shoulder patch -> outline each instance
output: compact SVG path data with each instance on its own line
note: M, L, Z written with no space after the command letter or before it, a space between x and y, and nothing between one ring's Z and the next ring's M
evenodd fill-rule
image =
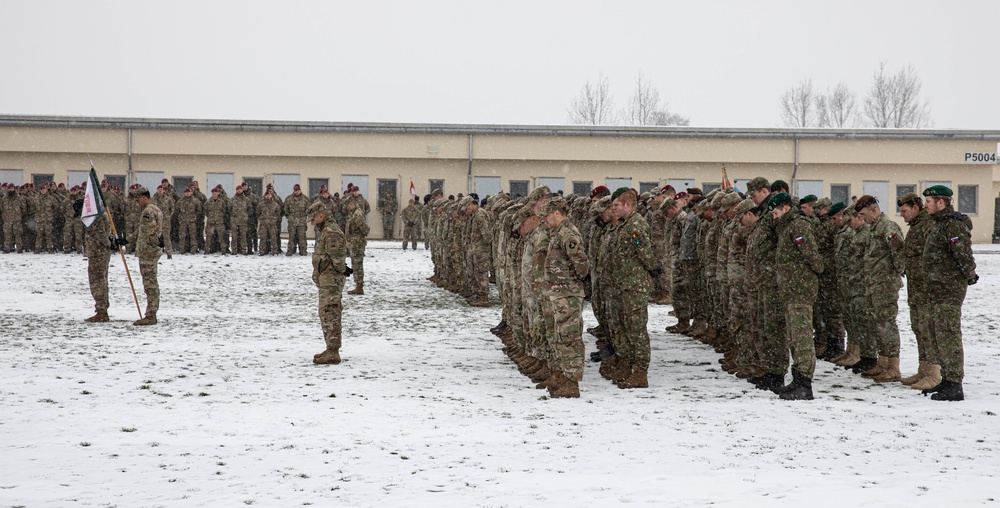
M642 245L642 240L640 235L637 231L632 233L632 238L633 242L637 247L641 247Z

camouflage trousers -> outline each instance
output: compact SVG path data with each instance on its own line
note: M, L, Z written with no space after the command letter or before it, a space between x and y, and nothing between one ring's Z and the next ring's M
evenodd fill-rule
M321 284L318 289L318 313L327 350L335 351L341 349L342 331L342 294L346 279L342 277L335 277L331 283Z
M617 356L627 360L630 365L648 370L650 362L650 341L647 329L648 315L648 294L627 290L619 293L617 298L609 301L610 325L610 336Z
M307 252L306 225L305 220L299 220L293 221L289 220L288 227L288 244L286 254L289 256L295 253L297 247L299 253L304 256Z
M864 358L877 358L879 350L878 338L874 331L874 325L875 315L870 298L865 295L855 295L851 301L851 310L855 317L857 340L851 340L860 347L860 356Z
M404 251L407 247L407 243L410 243L413 250L417 250L417 242L419 237L418 232L418 226L414 225L413 226L405 225L403 229L403 242L402 244Z
M172 255L173 249L173 243L171 239L172 226L169 217L164 217L161 227L161 235L164 241L164 246L165 252Z
M936 351L931 340L930 325L931 306L926 304L910 305L910 320L911 328L916 338L918 349L918 357L919 361L935 364L939 364Z
M929 329L932 343L940 365L942 378L954 382L962 382L964 378L964 353L961 328L962 305L968 288L964 284L960 287L949 287L946 293L957 296L930 302L930 324Z
M668 270L663 270L659 276L653 279L653 290L654 294L670 294L670 274ZM664 249L660 248L661 249L654 249L654 255L661 267L669 266L666 254Z
M729 293L729 300L726 306L729 312L726 324L726 330L735 341L736 347L736 365L743 368L749 368L756 365L753 342L749 326L749 313L756 307L748 305L748 295L749 291L744 288L743 280L733 280Z
M598 323L598 327L602 328L606 331L610 328L609 323L608 305L604 297L604 293L603 284L596 280L592 287L591 304L593 312Z
M847 343L860 346L861 328L860 329L861 314L862 310L855 308L855 304L854 300L856 296L839 291L839 304L843 318L842 322L847 336Z
M364 262L365 252L363 248L357 248L351 250L349 254L351 261L351 267L353 271L352 276L354 279L356 286L363 287L364 283Z
M157 315L160 301L160 292L157 279L158 263L160 255L150 258L140 258L139 265L147 302L145 316Z
M67 253L74 250L78 252L83 252L83 240L84 227L81 220L75 218L68 220L64 227L63 242L63 250ZM4 223L6 241L5 250L9 251L11 242L15 241L13 234L16 234L16 241L18 246L22 246L20 228L12 228L16 231L12 233L7 230L9 224Z
M277 227L272 223L268 221L260 221L258 228L258 234L260 243L259 248L259 252L262 254L274 254L280 250L280 241Z
M844 334L844 324L835 284L834 286L823 285L821 280L821 285L818 294L817 300L814 306L814 313L813 324L815 331L816 340L825 340L828 338L842 339Z
M489 254L484 252L473 252L470 255L467 265L467 287L473 292L473 297L486 299L489 294L489 277L490 275Z
M54 252L52 232L52 225L45 223L39 223L36 225L37 233L35 244L35 252L40 253L44 251L51 253Z
M394 235L395 214L384 214L382 217L383 231L383 235L384 239L392 239Z
M206 226L206 232L207 236L205 242L205 247L206 253L220 252L229 253L229 236L224 224L214 223L208 223ZM215 250L215 243L218 242L218 251Z
M554 330L553 309L549 299L542 294L526 299L525 318L526 351L533 357L548 361L553 357L551 347L553 342L552 337Z
M245 254L251 251L248 246L248 226L245 224L232 224L232 252L235 254Z
M681 322L694 318L695 298L697 289L695 276L699 269L697 261L691 260L682 260L674 267L672 285L673 291L672 295L673 307L676 315Z
M731 309L729 306L730 288L728 278L722 279L717 278L715 299L713 302L713 311L716 327L721 330L726 328L728 323L728 319Z
M577 381L582 379L584 368L584 346L582 338L583 326L582 314L583 298L575 296L551 296L548 302L553 313L554 328L551 338L549 368L561 372L569 379Z
M88 245L88 277L90 289L95 302L95 313L106 312L109 308L108 271L112 251L105 246L101 248L92 243Z
M773 374L784 375L789 366L787 336L786 306L778 293L778 287L760 287L758 299L757 321L760 326L760 350L763 367Z
M199 247L197 225L194 221L181 221L179 225L179 239L180 253L198 253Z
M804 376L811 379L815 370L816 360L815 347L813 339L812 317L813 307L812 303L787 303L786 310L787 346L792 358L792 368Z
M869 325L871 334L876 338L877 342L879 355L892 358L900 356L900 337L897 323L898 307L898 290L878 291L870 296L871 309Z

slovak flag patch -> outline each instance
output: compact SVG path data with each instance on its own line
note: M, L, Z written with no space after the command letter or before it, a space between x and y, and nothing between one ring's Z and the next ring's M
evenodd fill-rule
M950 239L950 243L955 244L953 243L957 243L960 241L959 237L955 237Z
M802 244L804 241L804 237L799 237L794 240L795 244Z

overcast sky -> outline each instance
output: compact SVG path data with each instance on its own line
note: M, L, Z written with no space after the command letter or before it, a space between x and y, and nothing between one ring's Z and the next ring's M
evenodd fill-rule
M569 103L585 82L607 74L617 103L623 106L640 71L656 86L672 111L688 117L694 127L780 127L779 96L806 77L821 91L846 81L861 101L881 60L894 72L911 64L920 76L935 129L1000 129L1000 38L1000 1L689 1L685 2L503 1L302 2L298 1L32 1L0 1L3 77L0 81L0 114L209 119L518 124L566 124Z

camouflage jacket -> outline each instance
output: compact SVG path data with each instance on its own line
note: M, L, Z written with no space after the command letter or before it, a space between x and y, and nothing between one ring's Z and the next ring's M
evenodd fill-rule
M320 235L316 242L315 248L312 258L313 271L312 280L320 289L331 288L343 288L345 277L347 247L345 235L332 217L328 217L322 224Z
M633 212L619 222L608 231L607 274L605 287L617 292L648 296L652 286L651 272L659 267L653 254L649 237L649 227L645 219Z
M577 296L582 298L584 294L584 287L581 279L589 273L590 268L579 230L567 219L550 230L550 239L545 261L546 293L553 297Z
M750 229L747 235L747 256L746 283L750 288L760 290L777 290L777 278L775 252L777 245L777 237L773 226L774 222L771 216L765 212Z
M816 231L816 238L819 252L824 261L824 270L820 277L820 284L825 287L830 286L834 286L836 282L836 272L834 260L835 254L835 238L838 231L831 220L827 215L818 219L819 221Z
M730 241L732 237L734 229L739 225L736 219L727 219L722 221L723 223L719 231L718 244L716 252L717 265L716 270L716 279L723 283L727 283L729 273L728 264L730 253Z
M135 255L141 260L157 260L163 251L160 245L160 238L162 230L163 217L161 212L157 206L151 203L142 209L137 230Z
M179 221L192 222L197 220L202 214L202 204L199 199L192 195L181 198L177 205Z
M817 297L819 286L818 276L823 270L823 260L819 253L813 227L809 220L799 212L793 210L788 212L776 221L776 229L778 241L776 255L777 261L779 289L785 304L794 304L813 305Z
M855 230L854 234L850 239L850 244L846 246L847 250L846 252L848 260L845 269L846 274L842 280L844 281L845 295L849 297L863 296L866 290L864 269L865 263L865 254L868 250L872 239L871 229L869 225L864 224Z
M665 260L667 247L667 226L668 218L666 209L659 207L650 211L650 219L649 223L650 229L650 238L655 256L661 260Z
M43 224L51 224L55 219L58 214L59 208L59 199L56 195L49 193L39 195L36 202L35 217L36 223Z
M397 213L398 209L398 205L397 200L393 197L387 197L389 198L383 196L378 200L377 207L380 212L384 215L388 215Z
M871 225L871 240L868 250L864 254L865 258L864 269L866 290L867 294L888 293L897 292L902 286L901 277L904 271L904 265L901 251L903 244L903 234L897 224L882 214Z
M225 225L229 212L229 204L228 199L218 196L209 199L204 206L204 211L206 218L208 224L219 225Z
M547 288L546 271L546 258L551 239L549 227L543 222L527 237L527 244L522 259L522 287L528 299L533 299L543 294Z
M735 226L732 230L730 238L728 242L727 277L728 282L733 285L744 284L746 276L747 252L747 244L750 228L744 227L737 218L733 221ZM737 290L734 286L733 290Z
M470 235L467 247L475 253L480 255L489 256L491 252L492 240L492 229L487 212L479 208L469 219L469 231ZM488 262L488 258L482 261Z
M289 223L297 225L304 223L306 220L306 213L310 204L309 198L302 194L296 195L293 193L286 198L283 205L284 214L288 217Z
M957 213L950 207L931 216L933 222L927 237L922 258L928 285L934 284L934 300L960 304L964 298L967 286L976 275L976 266L971 245L971 221L967 216Z
M846 286L855 269L856 263L850 252L853 241L856 231L845 224L837 234L835 238L835 247L834 268L836 276L837 288L841 295L845 295L850 294L850 290Z
M926 295L927 285L927 277L923 265L923 254L927 238L933 223L930 216L923 208L908 226L908 230L904 240L903 253L907 283L907 301L910 306L926 304L928 300Z
M348 218L347 221L345 234L348 247L352 251L354 255L362 255L367 244L367 238L370 228L360 208L355 208Z
M16 192L7 192L0 201L0 215L5 223L19 223L23 220L27 213L27 204L25 198ZM70 216L66 218L72 218L72 204L69 204Z
M694 211L690 211L685 216L681 225L681 235L678 244L678 259L682 261L695 261L699 260L698 236L701 220Z
M86 228L84 237L85 247L88 253L95 252L99 252L110 253L111 250L118 250L111 248L111 242L112 234L109 221L107 219L107 214L103 213L92 223L90 227Z
M266 224L275 223L281 216L281 205L273 199L264 198L258 203L256 212L257 212L258 221Z
M173 215L175 208L175 202L172 196L168 193L161 194L158 192L152 196L153 203L158 207L165 218L171 217Z
M421 217L421 210L415 205L409 205L401 211L401 216L404 226L409 227L414 227L419 226Z
M249 223L251 210L251 200L244 194L237 194L229 201L230 211L230 220L232 225L237 225L244 226Z

